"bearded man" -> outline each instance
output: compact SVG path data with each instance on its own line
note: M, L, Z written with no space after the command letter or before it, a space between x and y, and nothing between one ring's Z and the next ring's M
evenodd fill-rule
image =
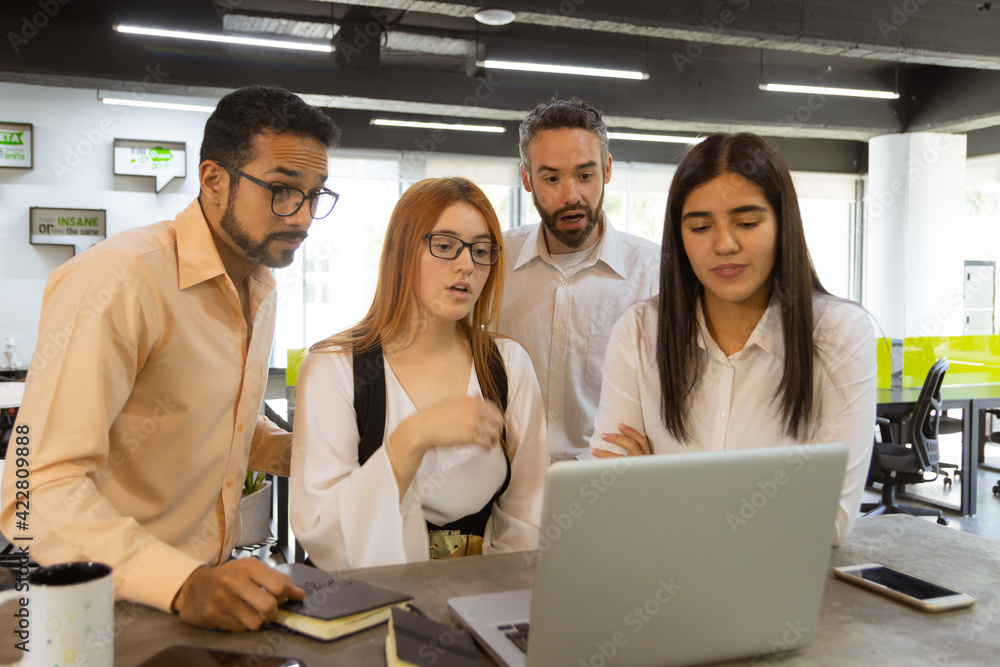
M522 121L519 132L522 185L532 196L541 224L517 227L504 233L504 251L508 259L499 331L521 342L531 357L545 403L551 458L559 460L589 456L589 446L600 396L603 361L613 325L623 311L633 303L658 294L660 245L614 229L603 210L604 188L612 176L612 158L608 150L608 136L601 112L589 103L576 98L543 102Z
M0 520L3 533L17 544L30 544L30 555L41 564L86 560L105 562L113 567L115 597L150 605L195 625L231 630L256 629L273 618L280 602L305 595L289 577L252 558L229 559L240 533L239 502L247 467L287 476L292 436L260 415L275 324L275 280L269 268L288 266L313 221L330 214L338 196L324 187L328 170L328 150L339 140L339 132L328 115L281 88L253 86L224 96L206 123L199 164L200 195L173 220L118 232L53 271L45 289L37 346L15 427L30 474L30 521L19 520L16 501L28 498L16 465L5 466Z

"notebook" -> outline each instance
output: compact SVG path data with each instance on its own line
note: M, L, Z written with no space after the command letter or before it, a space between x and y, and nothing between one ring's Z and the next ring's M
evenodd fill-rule
M509 666L534 665L682 665L748 657L767 659L806 647L813 639L828 571L837 510L848 454L844 444L814 444L733 451L553 463L547 472L540 539L533 589L449 599L450 611L499 663ZM530 632L523 631L530 617Z
M388 621L392 608L404 605L413 599L410 595L396 592L338 574L328 572L300 563L279 564L276 569L291 576L295 584L306 591L306 598L300 601L288 600L279 607L274 623L281 625L321 640L330 641Z
M480 667L481 663L471 637L466 633L458 630L452 625L437 622L415 612L393 607L389 618L385 649L387 667Z

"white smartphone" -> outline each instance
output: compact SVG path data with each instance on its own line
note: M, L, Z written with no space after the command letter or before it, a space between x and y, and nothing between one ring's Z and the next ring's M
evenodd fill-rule
M834 567L834 575L844 580L875 591L928 612L935 612L961 608L973 605L976 601L975 597L877 563L867 563L858 565Z

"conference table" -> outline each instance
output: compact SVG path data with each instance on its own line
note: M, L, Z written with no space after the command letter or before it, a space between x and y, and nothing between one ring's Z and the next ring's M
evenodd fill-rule
M922 502L969 516L976 514L978 474L978 452L986 439L986 410L1000 408L1000 384L980 384L976 385L946 385L942 387L942 408L947 409L961 409L963 414L962 449L960 468L963 472L959 506L938 502L921 497L914 497ZM896 413L912 409L918 398L921 388L877 389L877 414Z
M972 608L936 614L925 613L831 577L827 581L814 643L803 651L773 658L780 665L996 665L1000 642L1000 543L908 516L896 515L860 518L846 542L832 551L831 566L878 562L931 579L975 596L979 602ZM285 655L300 659L309 667L331 665L384 666L385 626L379 626L331 643L322 643L269 626L254 632L232 633L200 629L183 624L177 617L140 605L118 602L115 611L115 666L134 667L163 648L179 643L266 655ZM536 553L530 552L454 559L345 571L350 576L413 595L416 603L430 618L451 623L447 608L448 597L531 587ZM0 607L0 636L11 637L13 607ZM0 642L0 662L11 662L19 656L9 641ZM724 663L733 665L762 664L760 657ZM479 654L483 665L495 664L483 653ZM725 631L719 628L706 628L707 633Z

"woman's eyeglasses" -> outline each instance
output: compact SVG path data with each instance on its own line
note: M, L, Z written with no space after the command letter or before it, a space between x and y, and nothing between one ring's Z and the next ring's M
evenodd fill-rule
M290 186L271 184L251 176L240 170L221 162L215 161L222 167L272 192L271 210L275 215L283 217L294 215L308 198L310 214L315 219L321 219L326 217L331 213L339 198L338 194L326 188L315 190L308 194L299 189Z
M470 254L473 262L480 265L489 266L495 263L499 257L502 247L496 243L484 241L469 243L448 234L425 234L424 238L428 239L431 255L438 258L452 260L457 259L467 246L470 250Z

